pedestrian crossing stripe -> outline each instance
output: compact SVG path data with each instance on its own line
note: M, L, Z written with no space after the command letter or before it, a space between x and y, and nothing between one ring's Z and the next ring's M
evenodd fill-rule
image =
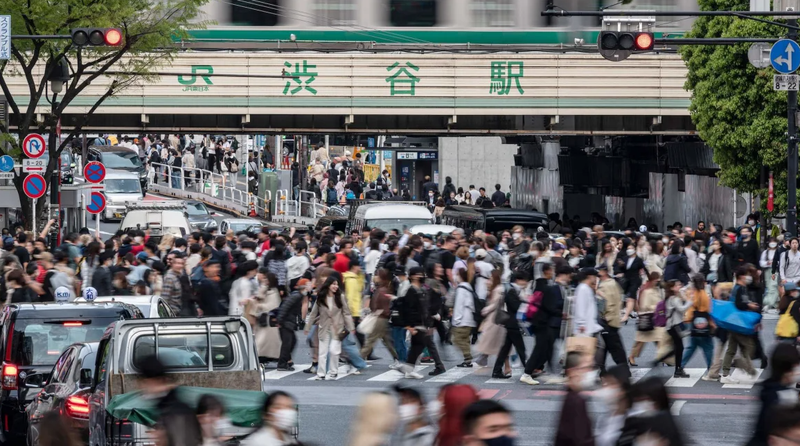
M631 368L631 383L635 383L642 379L645 376L653 369L650 368Z
M688 378L677 378L673 377L669 379L665 385L667 387L680 387L684 388L693 387L701 378L706 372L706 369L702 368L688 368L683 371L690 375Z
M267 371L262 375L265 380L278 380L284 378L293 374L301 372L311 366L311 364L294 364L294 371L281 371L277 370Z
M334 380L339 380L350 375L354 374L357 369L355 367L348 364L339 364L337 371L337 376ZM310 381L316 380L316 375L307 379ZM328 372L328 376L330 376L330 369ZM370 366L368 364L365 368Z
M386 372L373 377L366 380L368 381L381 382L396 382L402 379L404 379L405 375L404 373L398 370L390 370ZM415 367L414 372L420 373L431 366L425 365L419 365Z
M458 381L460 379L472 374L478 367L466 368L453 367L442 374L429 379L425 382L444 383L450 383Z

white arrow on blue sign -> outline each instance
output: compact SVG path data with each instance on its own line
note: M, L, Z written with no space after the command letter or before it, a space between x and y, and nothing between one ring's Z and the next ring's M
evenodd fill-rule
M770 52L770 58L773 68L777 71L784 74L794 73L800 66L800 47L797 42L789 39L782 39L774 44Z

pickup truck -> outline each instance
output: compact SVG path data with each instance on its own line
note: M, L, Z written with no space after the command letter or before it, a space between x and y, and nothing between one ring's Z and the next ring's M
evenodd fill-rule
M262 373L258 360L251 327L244 318L230 317L210 317L206 318L144 319L137 321L119 321L109 325L99 343L93 381L89 396L89 446L123 445L138 446L153 444L154 440L149 427L124 418L114 417L108 410L110 401L116 396L138 391L138 373L141 360L155 353L170 372L173 382L181 386L217 389L235 389L263 393ZM240 427L233 435L243 435L253 430L256 426Z

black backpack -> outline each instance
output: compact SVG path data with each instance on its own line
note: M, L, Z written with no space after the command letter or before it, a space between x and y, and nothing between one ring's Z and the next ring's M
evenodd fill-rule
M391 301L390 305L389 314L389 324L393 327L406 327L405 322L403 319L403 315L405 312L406 299L405 295L398 297Z
M707 312L695 311L693 314L692 319L690 325L690 333L692 337L709 337L711 334L711 316Z
M425 266L426 272L432 268L437 264L441 264L443 259L442 260L442 255L443 249L439 248L441 249L436 249L431 253L428 256L425 262Z

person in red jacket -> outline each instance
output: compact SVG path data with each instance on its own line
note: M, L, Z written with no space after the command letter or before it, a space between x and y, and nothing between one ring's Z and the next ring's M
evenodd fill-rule
M333 266L334 270L342 274L348 271L349 269L353 243L352 239L348 238L344 238L341 242L339 251L336 255L336 259Z

